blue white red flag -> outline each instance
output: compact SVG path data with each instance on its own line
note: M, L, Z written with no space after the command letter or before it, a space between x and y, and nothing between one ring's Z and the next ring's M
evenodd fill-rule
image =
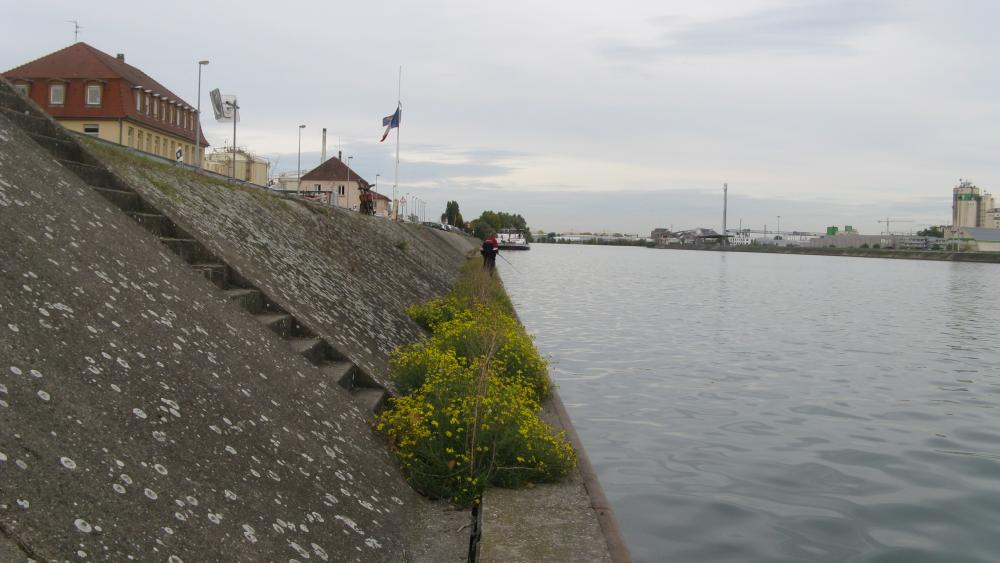
M401 117L401 106L398 106L396 111L391 115L383 118L383 124L386 128L382 138L380 140L381 143L387 138L392 128L399 128Z

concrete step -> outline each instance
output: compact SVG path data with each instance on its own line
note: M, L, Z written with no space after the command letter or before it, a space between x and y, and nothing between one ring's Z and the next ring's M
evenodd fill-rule
M25 99L14 91L4 88L0 88L0 106L14 110L21 111L30 110L30 106Z
M58 160L59 163L71 171L79 177L86 183L97 188L104 188L122 190L126 190L129 188L123 185L115 176L102 167L92 165L72 160Z
M191 264L200 263L213 263L218 261L214 255L203 245L198 240L187 238L182 238L160 237L160 241L171 249L175 253L187 262Z
M353 390L352 395L358 403L362 405L365 410L379 415L387 406L388 393L385 389L368 387L361 387Z
M165 215L154 213L127 212L129 216L151 233L159 237L187 238L178 236L178 230L174 224Z
M81 162L86 162L87 156L77 143L67 138L63 139L50 136L45 134L29 132L29 135L40 145L51 153L56 159L61 160Z
M343 388L349 390L354 387L354 376L357 371L356 367L352 362L345 360L332 361L327 364L323 365L321 369L324 374Z
M330 360L331 352L329 345L320 338L290 338L289 342L293 349L315 365L320 365Z
M284 338L289 337L292 333L296 323L294 319L291 315L283 313L267 313L263 314L253 315L256 320Z
M51 121L45 117L37 114L26 107L16 107L4 106L5 101L0 100L0 109L5 117L27 132L41 134L53 137L62 137L66 136L65 129L60 125ZM20 103L24 103L21 99Z
M195 263L190 266L202 275L208 280L221 289L225 289L228 276L228 269L226 265L221 263Z
M142 201L135 192L121 190L93 187L93 189L119 208L127 212L135 212L143 207Z
M227 299L240 305L243 309L252 314L258 314L263 312L263 297L260 291L253 289L235 288L225 290L224 293Z

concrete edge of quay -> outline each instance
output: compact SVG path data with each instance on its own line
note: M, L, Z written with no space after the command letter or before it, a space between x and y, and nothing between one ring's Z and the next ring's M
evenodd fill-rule
M565 407L557 391L553 390L551 401L568 439L570 440L577 452L578 467L593 508L596 514L612 560L616 563L627 563L633 561L613 509L604 492L587 454Z
M479 517L481 536L471 555L479 562L506 561L610 561L614 563L629 563L633 560L614 511L604 492L570 416L558 392L557 386L553 383L552 391L543 404L542 418L556 430L562 430L576 452L578 464L564 480L527 489L509 489L489 488L484 495ZM574 540L569 542L556 542L557 536ZM515 319L524 325L515 309Z

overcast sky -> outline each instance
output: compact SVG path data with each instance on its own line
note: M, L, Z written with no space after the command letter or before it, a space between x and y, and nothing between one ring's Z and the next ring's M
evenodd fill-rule
M210 88L237 95L243 109L237 144L273 157L279 170L295 169L298 124L307 124L302 137L303 169L318 165L321 128L328 128L330 154L336 154L338 139L360 173L371 182L380 173L380 192L391 191L395 143L379 143L382 118L396 109L398 67L403 66L400 190L428 201L428 215L442 213L446 199L457 199L467 219L487 208L522 213L533 228L647 232L655 226L721 226L722 183L730 185L729 224L774 228L780 215L782 229L819 230L831 224L852 224L871 234L883 229L875 220L888 216L913 220L899 229L950 222L950 192L959 178L969 178L988 189L1000 181L1000 77L998 73L1000 2L964 0L779 1L775 0L537 1L474 2L369 0L364 2L99 2L18 2L4 8L0 65L7 69L71 44L73 18L81 21L81 39L110 54L119 53L192 104L197 100L197 60L210 59L203 76L203 110ZM231 129L213 122L209 111L203 125L213 146L231 142Z

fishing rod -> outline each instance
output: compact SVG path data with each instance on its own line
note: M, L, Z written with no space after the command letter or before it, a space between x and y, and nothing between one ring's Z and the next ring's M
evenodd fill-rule
M501 254L498 252L495 254L498 256L510 265L517 273L521 273L514 265Z

